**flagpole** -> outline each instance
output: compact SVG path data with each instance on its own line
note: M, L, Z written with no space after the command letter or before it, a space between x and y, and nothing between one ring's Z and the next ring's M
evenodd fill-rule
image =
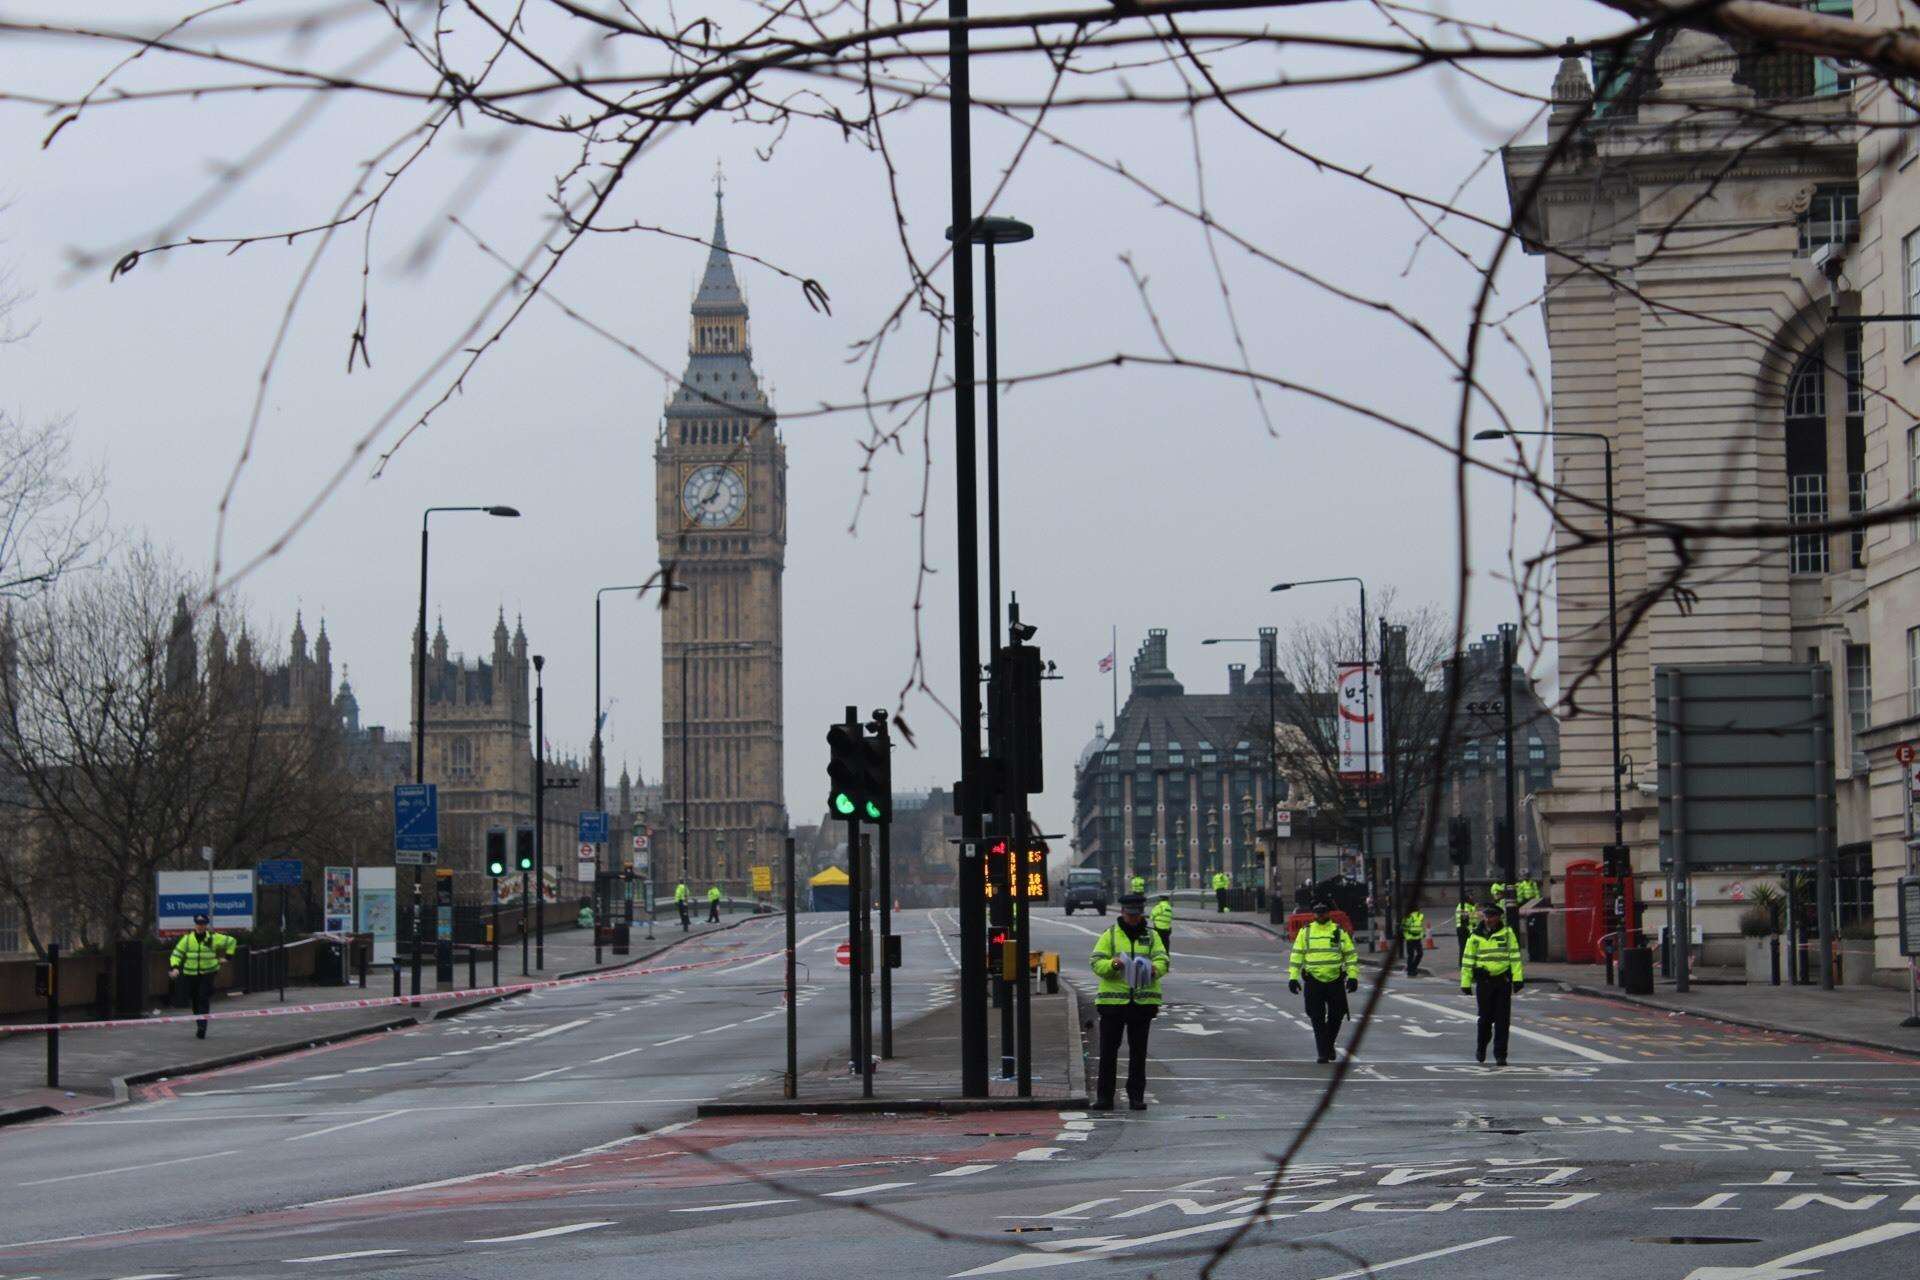
M1113 733L1118 734L1118 702L1117 689L1118 685L1117 668L1117 624L1111 626L1110 641L1110 673L1112 677L1112 700L1113 708L1112 717Z

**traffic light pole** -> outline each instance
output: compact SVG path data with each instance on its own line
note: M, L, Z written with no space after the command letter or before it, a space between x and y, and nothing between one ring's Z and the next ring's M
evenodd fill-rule
M528 870L522 869L521 874L522 895L521 900L522 911L521 920L522 948L522 977L529 976L530 946L530 935L527 925L527 913L529 905L528 892Z
M890 959L892 943L891 924L891 804L889 802L886 819L878 824L878 887L881 945L879 958L881 1010L880 1057L890 1060L893 1056L892 988ZM884 719L876 726L883 751L890 753L891 743Z
M860 974L865 961L862 943L862 860L860 846L860 819L857 807L846 818L848 875L849 979L849 1074L868 1075L864 1049ZM861 730L856 706L846 706L843 723L847 732L857 742Z
M954 464L956 495L956 565L960 746L960 784L957 795L961 832L959 871L961 1078L963 1097L988 1097L984 866L982 835L978 488L974 348L974 307L971 236L962 233L972 225L969 42L967 0L948 0L949 75L948 79L951 198L950 223L957 231L953 244L952 313L954 343Z

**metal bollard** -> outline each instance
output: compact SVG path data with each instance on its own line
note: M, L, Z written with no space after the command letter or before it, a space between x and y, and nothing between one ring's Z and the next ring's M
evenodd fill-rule
M468 970L468 989L477 988L477 950L470 944L467 948Z
M393 972L393 995L398 998L402 993L402 966L401 961L397 955L392 962Z
M359 980L359 986L363 991L367 986L370 947L362 948L356 946L355 951L358 960Z

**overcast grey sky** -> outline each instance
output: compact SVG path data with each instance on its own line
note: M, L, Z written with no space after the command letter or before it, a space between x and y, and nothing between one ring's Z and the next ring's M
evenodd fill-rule
M1003 398L1005 578L1065 679L1047 687L1048 789L1036 815L1059 831L1071 810L1071 761L1110 710L1109 680L1095 670L1117 626L1121 675L1147 627L1169 627L1174 667L1191 690L1223 689L1229 654L1198 641L1323 614L1349 601L1329 589L1269 596L1277 579L1354 573L1410 602L1450 603L1456 574L1451 466L1429 447L1303 396L1268 392L1270 437L1243 382L1207 373L1121 367L1023 387ZM257 613L284 628L300 607L312 633L322 617L369 721L405 730L419 512L427 504L506 501L526 512L517 523L455 516L436 521L431 600L457 650L485 654L496 609L523 616L533 648L547 656L549 738L582 753L590 737L593 588L647 577L656 563L651 457L664 380L627 354L537 304L456 401L374 481L365 462L289 545L244 584ZM239 448L260 366L309 248L270 244L149 259L121 280L67 270L70 252L138 245L284 116L291 99L227 98L95 111L42 150L47 120L18 106L0 112L0 251L30 291L31 340L0 352L0 395L25 416L71 414L81 453L106 461L115 519L208 563L219 494ZM860 396L848 346L874 331L906 285L882 165L822 125L797 125L766 160L767 131L718 120L675 134L640 162L615 199L613 217L707 234L716 160L726 168L731 243L824 283L833 314L810 311L794 284L744 262L757 363L784 414ZM416 271L405 260L488 133L477 122L382 210L374 243L370 370L344 371L359 302L358 229L335 240L294 323L228 530L229 565L266 547L385 406L467 322L500 270L457 235ZM883 456L854 534L863 421L852 414L788 422L791 516L786 583L787 801L795 823L818 820L827 726L846 702L891 707L911 665L921 467L916 429L904 457ZM1195 359L1238 362L1203 237L1194 224L1061 148L1035 143L996 208L1034 223L1038 239L1001 252L1003 372L1015 375L1157 346L1120 255L1130 254L1177 349ZM1478 276L1433 241L1406 270L1418 226L1398 203L1290 158L1211 107L1198 120L1215 218L1293 264L1400 305L1457 348ZM1403 184L1504 217L1500 168L1485 155L1533 109L1449 71L1372 86L1274 94L1247 102L1265 124ZM1401 328L1224 243L1219 248L1254 365L1444 430L1458 390L1442 363ZM706 250L657 236L591 237L555 280L564 301L677 371L684 358L688 304ZM407 117L391 104L337 102L287 152L183 229L212 236L305 225L331 210L358 164ZM608 768L659 772L659 626L649 606L607 602ZM1196 180L1187 118L1172 108L1125 107L1050 115L1062 135L1189 200ZM532 135L505 155L469 222L513 257L540 235L545 197L572 144ZM1511 616L1508 535L1536 550L1545 522L1492 480L1473 482L1471 635ZM935 416L925 630L929 675L942 699L954 696L951 428L945 400ZM944 108L920 105L888 131L913 244L931 259L948 219ZM957 730L937 706L911 695L904 710L920 741L895 764L901 787L947 784L956 774ZM74 93L110 65L106 48L14 40L9 76ZM890 340L879 387L908 392L926 381L932 326L912 314ZM1540 393L1515 349L1490 341L1486 378L1511 413L1539 426ZM1619 25L1593 2L1528 5L1529 30L1552 37ZM988 191L1020 141L1011 125L982 113L976 129L976 191ZM1044 68L1032 61L983 68L981 90L1045 90ZM1539 290L1540 262L1513 253L1497 313ZM184 83L209 73L151 58L127 83ZM1274 23L1379 25L1368 11L1273 14ZM371 23L325 44L325 62L373 43ZM1546 377L1537 313L1511 328ZM1502 73L1544 94L1552 59ZM152 12L158 5L74 5L42 11ZM1456 225L1460 243L1484 254L1491 237ZM1170 74L1132 72L1137 88L1174 86ZM1259 50L1239 65L1270 73L1276 56ZM1330 63L1303 56L1281 64L1300 74ZM1509 6L1460 4L1494 19Z

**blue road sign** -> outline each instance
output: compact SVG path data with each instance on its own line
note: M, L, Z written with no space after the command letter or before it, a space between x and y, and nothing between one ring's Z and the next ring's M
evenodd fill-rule
M398 784L393 789L394 817L394 846L397 853L433 854L438 852L437 790L435 784Z
M299 859L291 858L261 860L255 867L257 883L263 887L295 887L301 884L303 877L303 865Z
M606 811L582 811L578 817L578 841L583 844L602 844L608 840L608 815Z

